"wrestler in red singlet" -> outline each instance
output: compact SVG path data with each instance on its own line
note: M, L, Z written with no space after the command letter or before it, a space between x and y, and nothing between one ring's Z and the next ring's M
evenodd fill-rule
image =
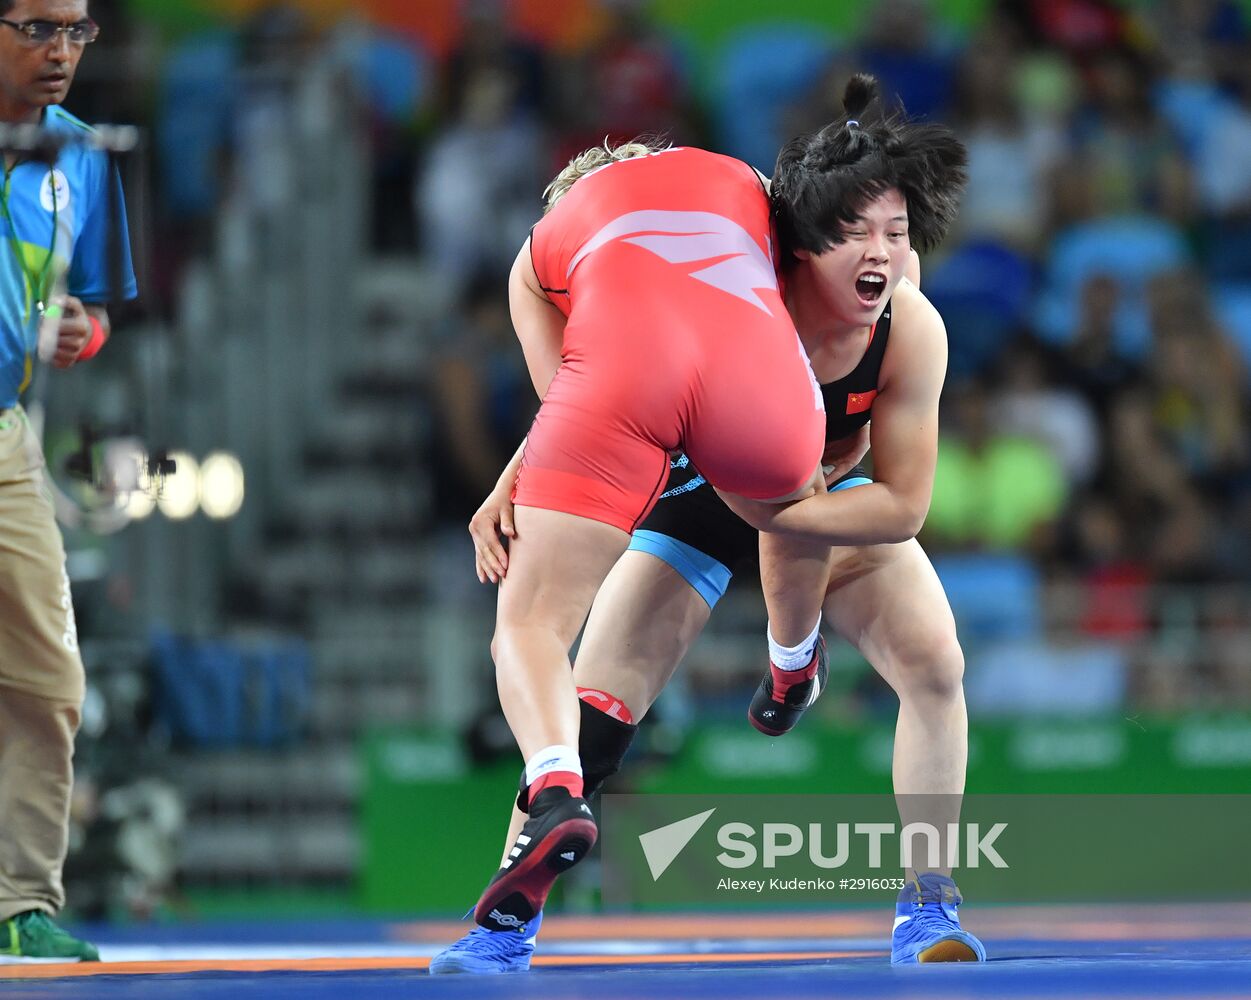
M742 161L692 148L677 148L611 164L580 179L533 230L531 250L535 272L548 297L568 316L559 367L530 433L514 495L514 503L581 515L631 532L653 506L669 472L668 451L681 448L715 487L758 500L776 499L800 489L812 474L821 456L825 423L821 395L778 289L772 256L769 197L755 171Z

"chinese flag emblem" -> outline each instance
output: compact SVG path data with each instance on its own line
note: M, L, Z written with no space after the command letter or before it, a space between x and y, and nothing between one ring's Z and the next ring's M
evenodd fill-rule
M869 410L877 394L877 390L870 390L862 393L849 393L847 399L846 414L850 415L863 412Z

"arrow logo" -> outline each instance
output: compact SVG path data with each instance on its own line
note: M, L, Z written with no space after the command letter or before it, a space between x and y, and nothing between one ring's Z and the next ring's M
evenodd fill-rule
M655 883L662 875L715 811L714 808L640 835L639 840Z
M772 311L756 290L761 289L777 292L777 277L771 260L745 229L729 218L710 212L643 210L624 214L603 227L573 257L567 269L567 277L586 256L615 239L637 245L673 264L701 264L699 268L688 272L689 276L746 302L772 316Z

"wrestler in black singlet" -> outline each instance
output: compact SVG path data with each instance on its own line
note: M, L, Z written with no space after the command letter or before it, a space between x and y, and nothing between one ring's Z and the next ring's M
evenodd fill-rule
M668 562L712 604L724 591L724 583L709 583L709 579L728 581L729 574L752 564L758 555L757 532L730 510L684 455L673 461L664 493L636 532L629 548L654 554ZM839 441L859 431L869 420L891 327L891 305L889 301L873 330L863 358L847 376L821 386L827 418L826 444ZM678 541L719 564L710 574L703 571L709 567L695 566L681 553L671 552L663 537ZM831 491L869 482L866 472L858 465L830 487Z

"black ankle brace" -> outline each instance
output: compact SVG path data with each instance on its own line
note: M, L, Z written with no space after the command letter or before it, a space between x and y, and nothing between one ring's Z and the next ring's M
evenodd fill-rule
M638 730L638 725L622 722L580 699L579 755L583 770L584 798L589 799L597 792L606 779L617 772ZM524 767L520 776L517 806L521 811L528 812L528 785Z

